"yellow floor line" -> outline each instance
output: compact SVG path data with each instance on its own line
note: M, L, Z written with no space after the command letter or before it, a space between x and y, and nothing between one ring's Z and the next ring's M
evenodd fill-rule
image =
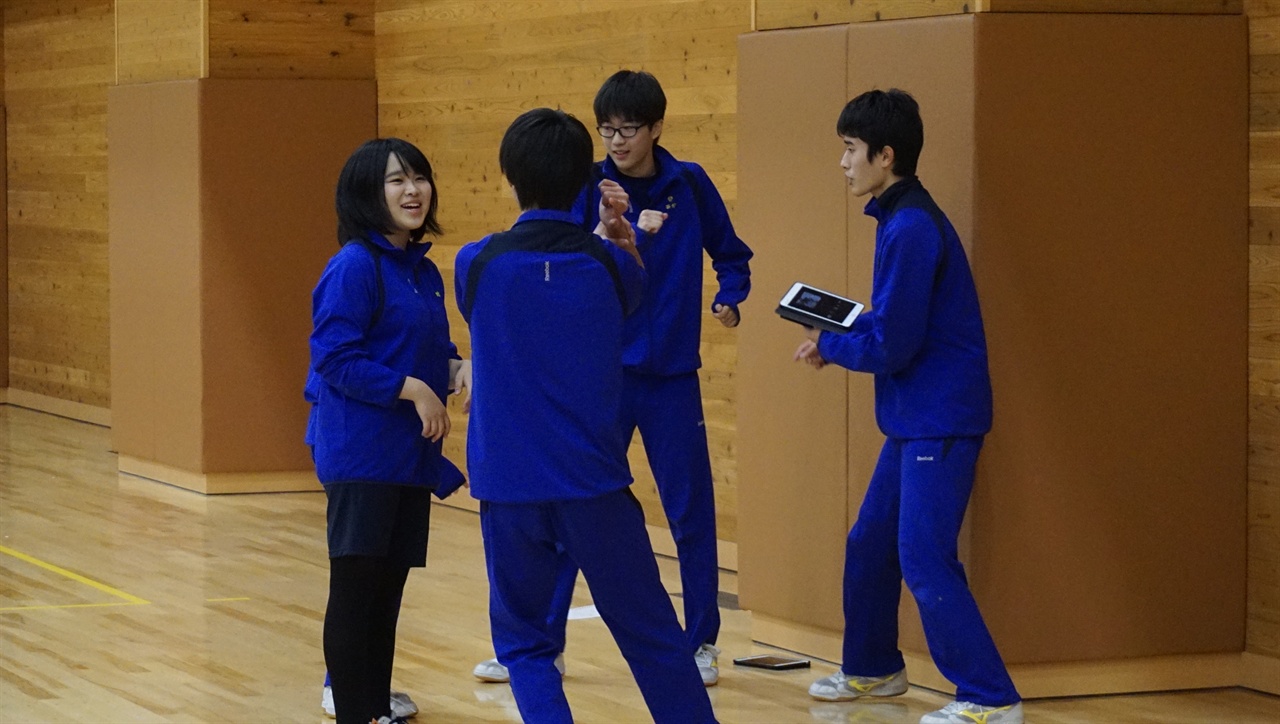
M137 605L149 604L150 602L57 566L0 545L0 552L51 572L55 573L103 592ZM102 605L100 604L85 604L89 605Z
M138 602L116 602L50 605L39 605L0 607L0 612L28 611L33 610L67 609L82 608L119 607L142 605L151 605L146 601L139 600Z

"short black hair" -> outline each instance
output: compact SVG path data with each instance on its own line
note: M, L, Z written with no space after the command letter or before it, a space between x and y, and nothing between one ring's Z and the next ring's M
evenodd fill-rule
M523 113L512 122L502 140L499 153L500 169L515 190L520 207L559 210L569 210L591 177L594 153L591 135L582 122L573 116L558 109L539 108Z
M338 241L340 245L354 239L369 240L369 232L389 233L393 227L392 218L386 204L385 183L387 161L391 155L395 155L406 172L424 175L433 188L426 215L422 226L410 232L411 241L418 242L428 232L437 235L443 232L437 221L437 214L439 194L434 180L432 168L425 156L415 145L398 138L379 138L366 141L348 159L339 176L335 194L335 202L338 220Z
M887 91L874 90L863 93L847 103L840 114L837 124L837 132L840 136L859 139L867 145L868 162L887 146L894 150L893 174L900 177L914 177L924 140L923 125L917 101L907 92L895 88Z
M666 107L666 97L657 79L650 73L643 71L621 70L607 79L599 90L594 100L594 108L597 124L603 124L617 118L648 126L664 119Z

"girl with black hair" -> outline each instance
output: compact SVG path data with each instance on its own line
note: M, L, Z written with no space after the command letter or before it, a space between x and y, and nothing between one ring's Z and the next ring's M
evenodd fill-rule
M389 700L400 599L410 567L425 567L431 492L442 498L463 484L461 472L441 455L442 440L451 430L444 401L451 390L470 392L470 363L460 358L450 338L441 275L426 253L432 245L421 240L427 233L440 234L431 165L420 151L406 141L392 138L370 140L353 153L340 174L336 194L340 251L330 260L313 294L313 327L307 398L313 405L307 436L328 501L328 544L331 567L329 598L324 623L324 648L338 724L402 721Z

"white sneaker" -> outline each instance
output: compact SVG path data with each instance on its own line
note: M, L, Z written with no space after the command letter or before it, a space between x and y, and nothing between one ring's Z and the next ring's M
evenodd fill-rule
M509 669L494 658L479 663L473 669L473 676L484 682L491 683L510 683ZM554 661L554 665L563 677L565 671L564 654L560 653Z
M407 693L390 690L390 707L392 716L405 719L416 716L419 712L419 708ZM328 718L336 718L336 710L334 704L332 686L324 686L322 692L321 706Z
M815 699L826 701L850 701L864 696L881 697L897 696L907 692L908 684L905 669L891 675L879 677L860 677L845 675L841 669L834 674L814 682L809 689L809 695Z
M334 703L332 686L324 686L322 690L322 696L321 705L327 717L332 718L336 718L336 711Z
M991 707L978 705L970 702L954 701L943 708L925 715L919 722L923 724L1023 724L1024 720L1021 702L1002 707Z
M718 668L718 656L722 651L714 645L703 643L695 653L694 657L704 685L708 687L715 686L718 682L719 673Z

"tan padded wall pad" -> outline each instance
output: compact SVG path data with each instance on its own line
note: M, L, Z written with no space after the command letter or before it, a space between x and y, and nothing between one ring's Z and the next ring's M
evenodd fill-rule
M201 382L199 284L200 225L197 80L164 83L114 86L108 90L109 249L113 444L118 452L182 469L201 469Z
M778 301L792 283L801 280L836 291L846 291L846 193L839 165L842 146L834 130L845 88L845 27L747 34L739 39L739 197L735 221L754 248L752 298L745 304L739 340L738 447L740 596L745 609L829 630L842 629L841 583L846 515L847 375L835 368L818 373L790 359L803 337L798 326L773 314Z
M1242 650L1245 582L1247 191L1247 64L1245 18L1225 16L982 15L977 17L977 141L974 264L988 332L996 405L996 427L987 442L973 504L972 584L1003 654L1011 663L1083 660Z
M309 409L301 395L309 363L310 295L328 258L337 251L334 187L344 161L359 144L376 134L376 87L374 81L260 80L202 80L200 144L203 252L201 261L203 333L204 473L230 473L308 470L312 463L303 439Z
M1012 665L1238 652L1244 644L1245 561L1247 238L1247 67L1245 19L1231 16L983 14L755 34L740 40L740 215L757 247L755 300L741 337L740 447L742 604L775 620L839 631L839 580L845 530L828 508L844 498L846 525L856 515L880 439L858 416L872 408L858 375L845 375L847 413L841 418L839 370L800 376L788 360L799 336L769 312L787 284L801 278L861 297L867 293L874 226L854 200L846 214L847 251L830 210L844 205L821 183L840 180L832 126L844 100L870 87L904 87L921 100L927 131L920 175L964 237L983 305L995 392L995 427L988 437L960 547L974 592L1005 659ZM848 83L838 97L825 64L838 45L820 31L847 31ZM913 605L902 606L903 650L921 652L924 645ZM844 465L822 454L848 446ZM823 160L823 138L832 138L829 161ZM847 488L831 482L843 472Z

